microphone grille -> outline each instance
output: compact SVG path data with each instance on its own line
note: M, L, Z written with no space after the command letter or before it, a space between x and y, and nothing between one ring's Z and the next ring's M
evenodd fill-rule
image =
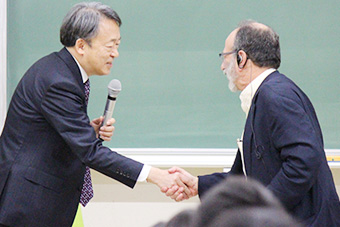
M119 80L115 79L114 79L112 80L111 80L108 86L108 92L109 96L114 97L116 97L121 90L121 82Z

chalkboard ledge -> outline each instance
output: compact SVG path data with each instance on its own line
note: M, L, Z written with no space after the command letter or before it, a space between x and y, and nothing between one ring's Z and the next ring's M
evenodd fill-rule
M170 167L175 166L186 167L217 168L230 169L234 161L237 149L227 149L205 148L112 148L112 150L117 152L123 155L146 164L158 167ZM326 154L329 165L332 168L340 168L340 149L325 149Z

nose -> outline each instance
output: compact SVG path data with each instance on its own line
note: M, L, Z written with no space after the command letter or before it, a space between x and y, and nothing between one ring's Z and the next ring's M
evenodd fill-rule
M114 59L115 58L119 57L119 54L118 49L114 49L111 53L111 55Z
M225 70L224 61L222 61L221 66L221 70L224 71Z

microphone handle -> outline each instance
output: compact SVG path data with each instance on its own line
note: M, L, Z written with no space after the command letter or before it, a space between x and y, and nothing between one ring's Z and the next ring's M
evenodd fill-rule
M106 125L107 121L112 118L113 113L116 101L116 97L112 97L108 96L104 113L104 119L101 126Z
M113 112L115 105L116 101L116 97L112 97L108 96L104 113L104 119L101 125L101 128L104 124L105 126L107 122L111 117L112 119ZM100 134L98 138L102 141L104 140L101 138L100 138Z

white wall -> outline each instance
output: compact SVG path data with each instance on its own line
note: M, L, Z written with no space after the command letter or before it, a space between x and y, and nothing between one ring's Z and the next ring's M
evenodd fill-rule
M0 134L1 134L6 114L7 106L6 95L7 91L6 86L7 88L7 69L6 71L7 63L7 0L0 0Z

